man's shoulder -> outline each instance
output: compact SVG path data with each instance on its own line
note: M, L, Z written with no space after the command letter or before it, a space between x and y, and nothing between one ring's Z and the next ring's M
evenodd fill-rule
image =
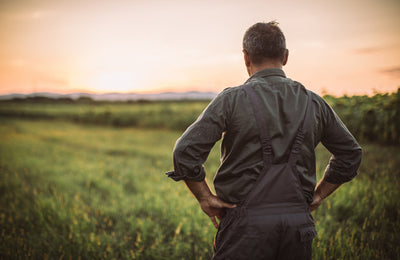
M309 90L312 94L313 101L316 102L321 106L326 107L324 106L329 106L328 102L322 97L318 94L310 90Z
M219 99L224 99L226 98L231 99L236 97L242 93L243 89L243 85L238 85L240 86L228 87L226 88L219 93L216 98Z
M241 91L242 91L242 89L243 85L239 85L239 86L228 87L221 91L220 94L225 94L227 95L236 94Z
M324 105L328 103L321 97L321 96L310 89L307 88L300 82L286 78L289 80L290 80L292 86L291 87L295 86L299 88L299 89L303 89L303 91L307 91L311 92L311 94L313 101L319 103L320 105Z

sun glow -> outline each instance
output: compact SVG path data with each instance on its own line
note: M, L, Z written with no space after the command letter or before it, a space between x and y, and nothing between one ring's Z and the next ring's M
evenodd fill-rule
M145 85L145 79L140 77L141 76L136 75L129 71L114 71L110 72L106 72L93 76L90 82L90 86L97 92L131 92L140 88Z
M400 79L400 35L398 31L400 20L398 13L400 2L396 0L366 2L362 0L346 1L298 1L284 0L274 3L263 1L232 1L228 4L218 1L184 1L180 0L164 1L78 1L73 4L65 0L54 1L33 0L29 1L0 1L0 82L0 94L40 92L46 91L63 93L79 91L100 92L130 92L185 91L193 90L218 92L225 88L242 84L247 78L241 54L241 42L243 33L252 23L276 19L285 33L290 52L288 65L283 68L288 77L301 82L308 88L317 92L322 89L331 94L367 94L374 90L388 92L398 90Z

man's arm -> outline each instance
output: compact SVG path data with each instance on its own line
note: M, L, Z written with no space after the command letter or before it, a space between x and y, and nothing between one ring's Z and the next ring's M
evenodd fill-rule
M212 193L205 179L200 182L188 180L185 180L186 185L196 198L200 204L202 209L210 218L216 228L218 228L218 224L216 218L216 217L220 220L222 217L224 207L225 208L233 208L237 205L227 203L223 201L213 194Z
M205 179L206 174L203 165L207 158L210 151L217 141L221 139L222 135L226 130L226 122L228 117L227 113L229 112L229 100L223 92L222 92L212 101L192 125L190 125L178 140L175 145L173 153L174 171L168 172L167 175L174 180L178 181L186 179L199 182Z
M231 208L236 206L224 202L212 193L205 180L205 171L203 165L207 158L210 151L217 141L221 139L223 133L226 129L227 118L229 117L228 113L230 110L230 100L227 91L223 91L212 101L194 123L190 126L185 131L175 144L173 155L174 161L174 171L166 173L168 176L176 181L184 180L187 186L198 200L203 211L209 216L215 227L219 227L216 218L221 219L224 208Z
M315 189L315 191L313 201L310 205L310 210L312 211L316 209L322 204L323 200L335 191L341 184L336 184L330 183L322 179L317 185Z
M353 179L357 174L357 170L361 162L362 152L361 148L355 139L340 119L333 110L326 102L322 100L323 122L324 130L322 136L322 143L332 154L330 160L323 177L315 188L313 201L310 205L310 210L315 210L322 204L323 200L336 190L340 185Z

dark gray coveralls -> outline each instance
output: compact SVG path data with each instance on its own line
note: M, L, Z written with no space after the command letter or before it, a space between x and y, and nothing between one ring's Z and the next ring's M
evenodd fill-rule
M314 222L309 210L309 206L304 197L296 166L297 155L301 152L301 147L305 133L310 128L310 109L312 101L311 93L307 90L308 98L307 108L303 123L297 133L288 161L281 164L272 164L272 153L271 138L268 132L267 122L262 110L261 101L250 85L246 84L244 88L251 102L259 131L263 156L263 168L254 187L243 202L236 208L227 210L225 215L222 219L214 243L214 254L213 259L252 259L311 259L312 253L312 241L316 234Z

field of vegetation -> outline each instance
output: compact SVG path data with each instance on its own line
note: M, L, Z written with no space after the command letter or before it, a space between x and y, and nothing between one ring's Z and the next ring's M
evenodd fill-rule
M208 102L111 103L30 101L0 102L0 259L209 259L212 253L212 242L216 231L183 183L174 183L163 174L172 168L172 149L182 130L196 118ZM344 185L328 199L313 215L319 232L313 246L313 259L397 259L400 252L400 199L400 149L398 145L399 93L383 95L377 101L372 97L326 97L360 140L365 155L358 175L353 181ZM210 184L219 164L218 144L213 150L206 165L207 177ZM329 153L320 145L317 149L317 173L320 178L329 159ZM373 125L362 125L370 121L361 118L363 110L368 115L377 118ZM364 104L365 100L374 101L374 105ZM366 133L374 133L378 133L370 139ZM355 129L360 123L364 130ZM377 107L380 101L384 107ZM394 116L395 122L388 120Z
M367 96L351 96L353 97L344 96L338 98L327 95L323 97L335 110L340 116L352 133L356 136L358 140L365 141L369 141L390 144L400 144L400 87L396 93L386 94L377 94L371 97Z
M17 99L6 101L0 101L0 117L63 120L77 123L107 126L124 127L157 128L182 131L196 119L199 114L210 101L197 101L153 102L144 100L137 102L96 102L87 97L74 100L64 98L57 100L40 97L24 99ZM400 144L400 87L395 93L387 94L377 94L371 97L367 96L337 97L327 95L323 97L335 110L346 124L350 131L361 141L369 141L390 144Z

